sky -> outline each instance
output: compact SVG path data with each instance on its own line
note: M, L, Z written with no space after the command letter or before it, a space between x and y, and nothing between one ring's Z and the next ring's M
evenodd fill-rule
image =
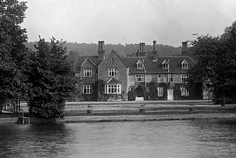
M39 40L39 35L47 40L54 36L57 39L62 39L68 42L87 43L97 43L97 41L102 40L110 44L124 44L145 42L147 44L151 45L153 40L157 40L157 44L161 44L175 46L180 46L182 41L193 40L197 38L193 34L198 33L198 35L208 35L217 36L221 35L226 27L231 25L236 19L236 0L23 0L27 2L27 6L28 8L25 13L26 18L22 24L22 27L27 29L28 41L30 42Z

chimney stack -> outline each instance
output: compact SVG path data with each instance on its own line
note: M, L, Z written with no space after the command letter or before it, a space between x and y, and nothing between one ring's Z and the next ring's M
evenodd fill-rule
M144 51L145 43L140 43L140 52L143 53Z
M186 55L187 51L187 43L189 42L185 41L187 42L182 42L182 55Z
M146 43L140 43L139 56L145 56L146 54L144 50L145 44Z
M187 43L189 42L185 41L187 42L182 42L182 52L187 52Z
M157 55L156 45L156 41L154 39L153 44L153 54L156 55Z
M104 41L98 41L98 60L103 60L105 56L104 43Z
M154 39L153 44L153 52L157 51L156 50L156 41Z

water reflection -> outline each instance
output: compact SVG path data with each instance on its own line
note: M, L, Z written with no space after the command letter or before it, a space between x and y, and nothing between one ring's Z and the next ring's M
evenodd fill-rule
M175 121L143 122L118 122L96 123L73 123L50 125L43 124L29 125L0 125L0 157L31 157L41 157L52 158L50 157L63 158L65 157L74 158L80 157L85 158L97 157L95 158L127 157L146 158L159 157L163 158L168 157L184 158L211 157L236 157L235 147L236 149L236 120L229 120L225 121L215 120L193 120L191 121Z

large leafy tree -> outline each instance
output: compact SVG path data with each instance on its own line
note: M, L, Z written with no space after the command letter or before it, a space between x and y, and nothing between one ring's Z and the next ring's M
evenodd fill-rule
M227 98L231 99L235 98L236 94L235 90L236 86L236 22L234 22L232 26L226 28L224 34L219 37L212 37L208 35L204 36L199 36L196 41L193 42L193 46L195 63L194 67L190 70L190 74L191 83L195 82L199 82L206 83L207 87L213 91L215 97L214 100L221 100L224 106L224 99Z
M209 80L211 83L215 81L215 65L217 58L217 54L219 42L219 38L215 38L208 35L204 36L199 36L196 41L193 42L193 52L194 52L193 56L195 64L193 68L194 69L190 69L190 76L193 82L204 82L205 80Z
M72 71L71 66L67 59L66 50L63 46L64 42L56 40L55 38L52 38L50 42L46 42L44 39L40 39L35 48L38 50L35 52L31 52L29 59L30 65L27 73L28 79L28 96L29 108L30 112L34 114L37 117L49 119L54 118L62 117L64 113L64 109L65 101L74 87L74 76Z
M0 106L0 113L2 105L6 100L13 99L18 99L22 97L25 88L23 82L24 76L23 78L22 71L25 66L25 56L27 51L25 45L23 44L27 39L26 30L21 28L20 24L22 23L25 16L24 12L27 8L25 2L20 2L17 0L0 0L0 97L1 95L0 101L1 105Z
M236 20L232 25L226 28L224 32L221 36L220 40L223 48L221 52L219 50L218 59L218 60L216 64L216 68L218 80L220 82L216 83L219 85L217 91L219 93L215 94L218 95L222 93L226 95L226 97L232 98L235 103L236 101L236 90L235 92L236 86Z

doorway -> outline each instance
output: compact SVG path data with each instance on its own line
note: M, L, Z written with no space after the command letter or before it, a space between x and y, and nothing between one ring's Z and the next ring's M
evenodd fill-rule
M167 100L172 101L174 100L174 96L173 89L168 89L167 92Z

